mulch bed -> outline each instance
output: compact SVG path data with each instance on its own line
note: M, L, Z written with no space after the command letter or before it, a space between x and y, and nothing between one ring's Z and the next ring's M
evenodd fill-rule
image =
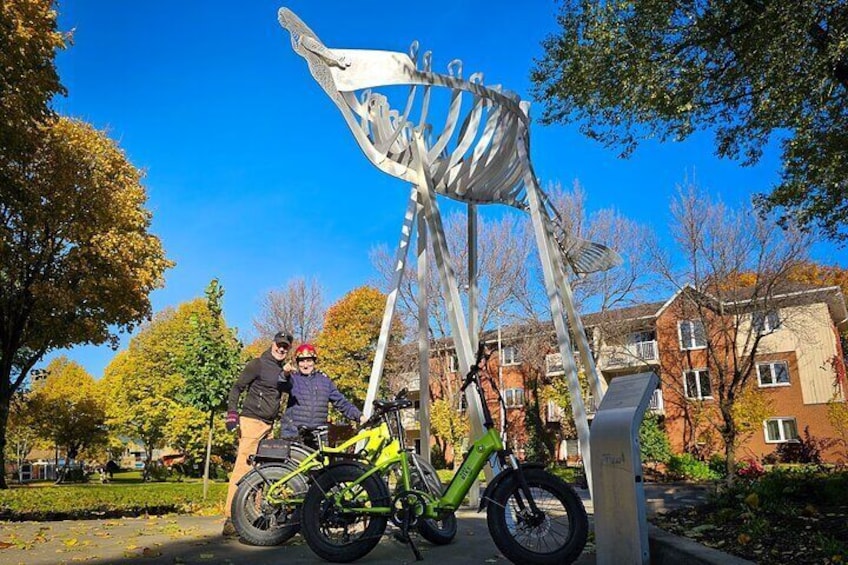
M655 524L666 531L692 539L704 545L759 563L783 563L789 565L813 563L819 564L848 563L848 506L815 506L811 504L795 507L788 501L784 512L768 512L750 505L735 508L719 507L713 504L679 510L655 516L652 520Z

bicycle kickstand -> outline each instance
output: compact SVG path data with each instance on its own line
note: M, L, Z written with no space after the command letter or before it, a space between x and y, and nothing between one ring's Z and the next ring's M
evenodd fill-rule
M409 545L417 561L423 561L423 557L409 532L409 526L412 516L411 517L412 510L408 508L405 511L405 516L402 522L401 531L395 536L398 540Z

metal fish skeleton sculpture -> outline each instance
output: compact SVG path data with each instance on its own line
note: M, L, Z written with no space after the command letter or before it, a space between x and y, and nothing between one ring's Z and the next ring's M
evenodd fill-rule
M420 171L428 175L437 193L462 202L479 204L500 203L528 211L525 182L536 182L529 159L529 103L498 85L484 86L482 73L474 73L466 80L462 78L462 63L457 58L447 65L447 75L433 72L431 52L423 53L420 68L418 43L414 41L408 53L371 50L327 48L306 24L287 8L280 8L278 15L280 24L290 32L293 50L306 60L313 77L338 107L361 149L373 164L386 173L417 185L423 184ZM552 224L557 227L555 234L561 253L575 273L587 273L609 269L622 263L619 255L604 245L568 236L560 217L540 188ZM451 90L444 126L436 135L429 121L431 96L434 86ZM390 106L388 97L375 88L408 86L407 98L402 112ZM421 157L420 167L414 163L413 134L422 132L426 150ZM416 123L412 120L413 110L418 117Z

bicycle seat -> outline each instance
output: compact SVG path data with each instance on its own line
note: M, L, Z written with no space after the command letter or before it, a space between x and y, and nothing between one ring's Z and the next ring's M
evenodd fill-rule
M413 407L413 401L405 398L393 400L375 400L373 404L374 409L383 413L402 409Z

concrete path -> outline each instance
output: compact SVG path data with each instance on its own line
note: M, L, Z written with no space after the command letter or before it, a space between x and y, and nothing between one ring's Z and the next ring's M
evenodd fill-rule
M314 563L318 561L299 535L283 546L268 548L253 547L220 536L222 521L220 517L170 515L146 518L49 522L0 522L0 564L48 565L81 563L96 564L213 564L268 565ZM459 528L455 542L446 546L435 546L421 540L418 545L427 563L442 565L476 563L508 563L500 554L489 536L485 514L466 509L458 512ZM649 513L656 510L664 511L703 500L707 490L689 486L649 485L645 487ZM414 563L414 557L410 549L387 535L362 562L372 564ZM594 548L590 543L577 563L582 565L595 564ZM584 500L591 519L592 505L583 491Z

